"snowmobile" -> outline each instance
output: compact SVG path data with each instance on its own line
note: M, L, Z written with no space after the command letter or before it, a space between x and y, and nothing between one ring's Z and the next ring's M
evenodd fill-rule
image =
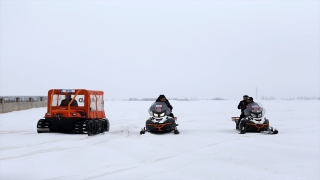
M176 134L180 134L177 128L178 124L176 124L177 117L171 117L170 115L171 111L169 107L163 102L156 102L152 104L152 105L149 109L149 113L151 117L146 121L146 126L141 129L140 134L145 134L145 132L156 133L169 132L173 131L175 135Z
M234 121L236 124L236 129L240 131L241 134L243 134L247 132L266 132L270 134L278 134L278 130L277 129L272 127L269 125L269 121L265 116L266 111L263 107L261 103L255 103L249 104L247 108L247 109L244 110L245 117L240 120L239 117L231 117L232 121ZM245 127L241 127L243 128L242 130L240 126L239 128L238 125L239 124L244 120L248 121L247 122Z

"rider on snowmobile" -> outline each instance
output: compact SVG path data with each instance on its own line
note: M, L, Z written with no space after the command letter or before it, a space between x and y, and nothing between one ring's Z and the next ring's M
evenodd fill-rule
M168 100L165 96L166 95L160 95L155 102L162 102L167 103L165 104L169 107L167 108L170 108L170 115L168 115L174 118L174 116L172 112L173 108Z
M252 131L252 129L252 128L257 130L253 130L254 131L260 132L261 131L269 131L269 133L275 134L279 133L277 132L279 131L269 125L269 120L264 117L265 111L265 110L262 105L262 104L254 102L252 97L248 97L247 99L248 103L247 107L243 112L246 118L243 118L240 122L240 134L242 134L246 133L246 130Z
M243 100L239 102L238 107L238 109L241 109L241 114L238 121L237 125L236 126L238 130L239 127L239 123L241 119L245 117L244 113L243 112L246 108L248 104L247 99L249 97L248 95L244 95L243 98Z
M170 103L164 95L160 95L156 100L151 106L148 111L151 116L146 122L146 127L142 128L142 129L139 134L145 134L146 131L151 132L169 132L174 131L174 134L179 134L179 132L177 128L178 124L176 122L176 117L172 114L172 110L173 108Z
M253 108L251 107L256 104L253 100L253 98L251 97L247 97L247 105L245 110L243 111L244 117L246 117L250 115L249 111ZM240 134L244 134L245 132L246 123L250 123L252 121L247 120L243 120L239 119L240 123Z

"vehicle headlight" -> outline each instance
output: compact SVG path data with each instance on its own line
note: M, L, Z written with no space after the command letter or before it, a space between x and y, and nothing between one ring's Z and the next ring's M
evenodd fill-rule
M154 117L158 117L158 114L154 113L153 112Z
M163 117L165 114L166 113L162 113L161 112L160 117Z
M257 116L255 114L251 114L251 116L255 118Z
M262 117L262 116L261 112L258 116L258 117Z

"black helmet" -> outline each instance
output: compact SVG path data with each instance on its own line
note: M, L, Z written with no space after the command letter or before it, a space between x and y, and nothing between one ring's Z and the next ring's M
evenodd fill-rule
M162 101L160 100L163 98L165 98L166 100L167 102L167 100L165 96L166 95L161 94L156 100L156 102Z
M252 97L248 97L247 100L252 101L253 101L253 98Z
M248 97L246 98L250 97L248 95L244 95L243 97Z
M165 98L166 98L165 95L161 94L158 98L158 99Z

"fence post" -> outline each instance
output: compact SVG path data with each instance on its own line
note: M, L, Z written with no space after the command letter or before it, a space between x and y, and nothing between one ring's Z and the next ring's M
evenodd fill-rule
M40 107L43 107L43 97L40 97Z
M17 96L16 101L18 104L18 111L20 111L21 110L20 105L20 97L18 97Z
M4 98L0 98L0 102L2 105L2 113L4 113Z
M33 108L32 103L32 99L33 98L29 97L30 105L31 103L31 108Z

